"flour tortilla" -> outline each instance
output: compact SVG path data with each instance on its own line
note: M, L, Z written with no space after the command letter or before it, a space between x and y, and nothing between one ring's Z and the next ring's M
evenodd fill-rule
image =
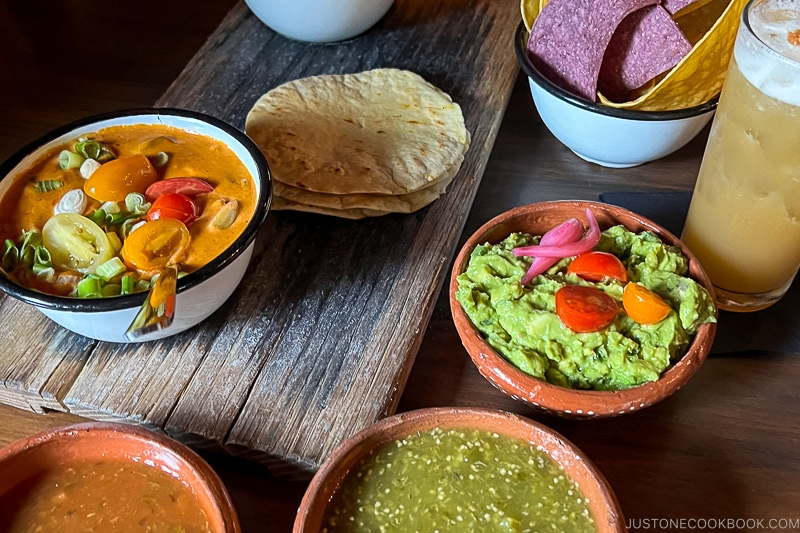
M320 214L355 220L386 215L390 212L376 210L355 208L351 209L334 209L325 207L315 206L291 201L274 195L270 208L275 211L290 210Z
M275 180L291 187L332 195L370 194L375 195L403 195L418 191L456 175L471 141L460 107L446 94L412 72L395 69L377 69L356 74L315 76L286 83L264 94L248 113L245 131L260 147L268 161Z
M385 212L412 213L426 206L437 199L444 193L453 176L436 182L431 186L409 193L401 195L361 194L340 195L320 193L294 187L275 181L274 186L274 194L288 201L331 209L366 209Z

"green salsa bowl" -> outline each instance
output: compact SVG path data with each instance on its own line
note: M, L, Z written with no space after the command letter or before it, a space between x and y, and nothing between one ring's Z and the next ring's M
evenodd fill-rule
M711 282L702 267L691 252L678 238L656 223L621 207L586 201L551 201L522 206L500 214L479 228L466 242L455 259L450 279L449 294L452 316L462 343L480 373L500 391L541 411L569 418L591 418L617 416L646 408L670 396L689 381L705 360L711 348L716 330L716 310ZM531 311L529 295L517 284L509 288L518 291L509 296L503 291L498 298L505 316L485 316L478 321L483 332L477 328L462 304L474 302L473 311L490 298L484 293L474 293L478 289L466 284L458 300L459 283L472 283L463 276L476 249L499 243L513 234L542 235L570 218L577 218L587 227L587 208L592 213L601 231L621 225L628 235L656 235L655 245L679 258L687 273L671 278L679 280L671 299L672 315L655 325L636 325L622 310L621 296L624 283L606 283L608 293L618 296L618 319L599 334L571 332L557 317L546 300L543 311ZM524 371L509 360L520 353L532 353L539 370L546 380ZM521 343L511 345L517 352L500 353L508 331L521 332ZM691 287L702 303L702 313L684 309L687 302L693 301L685 287ZM609 380L599 386L581 386L584 374ZM503 264L491 263L474 273L479 277L498 271ZM686 316L705 317L684 332L683 325ZM537 343L548 349L546 363L535 349ZM608 386L612 379L631 380L624 386ZM620 346L632 347L624 356L612 351ZM662 345L665 336L671 344L678 337L681 343ZM563 276L559 282L573 283L568 276ZM513 315L506 311L516 305ZM571 377L563 372L575 371ZM592 335L605 337L598 341ZM506 277L504 283L516 278ZM541 286L550 281L542 279ZM528 317L535 316L535 323Z
M604 476L580 450L562 436L543 425L520 416L502 411L476 408L427 408L391 416L364 429L340 445L325 462L312 480L299 507L293 531L297 533L380 531L382 527L396 531L431 531L552 530L585 531L603 533L627 531L619 503Z

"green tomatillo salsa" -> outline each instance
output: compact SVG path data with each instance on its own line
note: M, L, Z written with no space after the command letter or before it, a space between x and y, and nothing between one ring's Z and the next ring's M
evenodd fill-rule
M594 282L568 270L575 257L564 258L523 286L520 281L531 266L532 257L519 257L511 250L538 244L542 237L519 233L512 234L500 243L479 245L473 252L465 272L458 276L457 300L490 346L516 367L533 376L561 386L578 389L619 390L657 380L668 367L685 353L692 337L702 324L717 321L713 299L702 286L687 276L688 261L679 248L665 244L652 232L633 233L621 226L614 226L602 232L594 250L609 253L618 258L624 268L625 281L610 276ZM601 328L595 331L586 331L564 324L569 315L556 312L556 294L565 286L570 291L592 291L610 303L611 314ZM643 312L627 311L623 301L630 302L631 292L644 293L646 306Z
M322 533L440 532L512 531L523 532L566 531L577 533L597 531L587 500L573 481L547 454L528 442L481 430L437 428L385 444L351 470L327 506L322 529Z

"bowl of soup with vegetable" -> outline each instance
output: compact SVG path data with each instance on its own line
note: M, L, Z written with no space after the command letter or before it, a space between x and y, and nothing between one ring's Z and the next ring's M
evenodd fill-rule
M0 449L0 529L5 532L54 531L65 533L91 531L156 531L194 533L238 533L240 529L237 514L227 491L219 477L203 459L184 445L166 436L125 424L91 422L47 430Z
M421 531L457 532L474 531L561 531L600 533L625 531L623 516L615 495L602 474L582 452L562 436L543 425L520 416L496 410L475 408L427 408L388 417L354 435L335 450L313 478L301 503L294 526L294 533L328 532Z
M0 167L0 290L38 308L41 312L68 329L99 340L128 343L125 333L160 275L168 270L177 271L177 296L155 311L174 313L174 321L166 328L133 339L139 342L169 336L196 325L220 307L240 283L252 255L256 233L266 218L272 195L270 172L263 154L244 133L219 119L191 111L172 109L126 111L87 118L58 129L18 152Z

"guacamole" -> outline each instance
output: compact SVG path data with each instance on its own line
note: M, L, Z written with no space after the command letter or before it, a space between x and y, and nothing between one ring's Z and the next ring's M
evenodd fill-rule
M629 280L640 284L660 296L671 307L668 315L661 321L648 325L637 323L626 314L621 303L625 283L612 279L600 282L591 282L565 271L573 258L564 258L525 287L519 283L533 260L528 257L516 257L512 252L513 248L538 244L540 237L521 233L512 234L500 243L479 245L473 252L465 272L458 276L457 298L473 324L495 350L522 371L555 384L575 389L618 390L657 380L663 371L684 354L692 336L702 324L717 321L713 299L704 288L687 276L688 261L679 248L667 245L651 232L633 233L621 226L615 226L604 231L595 249L614 254L626 267ZM596 287L613 298L620 308L613 322L602 330L589 333L576 333L565 326L555 312L555 293L565 285L580 285Z

